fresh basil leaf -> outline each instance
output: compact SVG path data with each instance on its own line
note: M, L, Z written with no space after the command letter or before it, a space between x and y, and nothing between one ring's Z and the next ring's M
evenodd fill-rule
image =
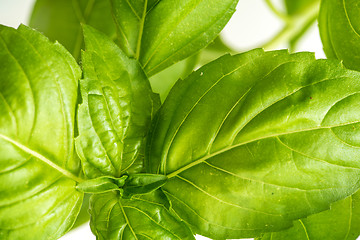
M80 58L80 49L83 48L83 37L81 27L81 23L90 25L106 34L114 39L116 38L116 30L111 13L111 9L110 2L106 0L37 0L34 7L30 21L30 26L35 28L42 32L51 39L59 41L62 44L70 51L77 60Z
M352 1L346 0L342 1L334 0L323 0L321 3L319 21L319 26L320 34L326 56L329 58L335 58L343 61L343 64L350 69L360 70L360 39L359 34L360 20L359 9L360 11L360 6L357 1Z
M139 155L152 115L159 100L152 91L147 78L136 60L128 58L115 43L105 35L88 26L84 26L84 31L86 50L83 54L82 59L84 78L80 81L82 102L78 110L78 123L79 135L76 140L77 151L81 159L85 176L91 179L101 176L110 176L119 177L130 168Z
M140 51L140 47L145 19L147 14L160 0L138 0L134 1L124 0L111 0L112 10L118 33L119 37L119 44L122 50L130 57L134 57L139 58Z
M135 174L129 175L124 184L123 189L124 190L123 195L125 198L129 198L134 195L143 194L149 193L154 191L162 186L166 183L167 179L167 177L163 175L153 174L139 173L141 174Z
M120 39L122 39L122 47L129 55L139 59L149 77L175 63L192 55L211 42L219 33L228 21L234 12L238 0L168 0L150 1L144 0L140 1L112 0L112 4Z
M293 227L285 231L265 234L260 240L269 240L273 239L280 240L285 240L289 239L298 240L315 240L319 239L336 240L340 239L349 240L356 240L360 234L360 192L358 192L353 195L345 199L331 205L331 209L321 213L310 216L307 218L296 221Z
M80 168L80 162L74 153L74 119L77 96L77 82L81 75L80 69L70 54L58 43L53 44L41 34L22 25L17 30L0 25L0 60L2 67L0 67L0 239L57 239L70 229L76 218L81 206L83 194L75 190L76 182L82 181L78 176Z
M171 202L173 211L193 227L196 233L213 238L239 238L260 236L264 232L273 232L290 227L292 221L328 209L329 204L352 194L359 188L360 165L358 158L360 151L359 128L360 74L346 69L337 61L323 60L316 61L311 53L289 54L285 51L264 52L260 49L234 56L227 55L203 67L175 85L155 119L149 139L147 167L149 172L167 175L168 181L162 188Z
M120 178L116 178L109 176L104 176L84 181L78 184L76 188L80 191L86 193L91 193L95 194L118 190L118 191L122 192L122 187L123 187L128 176L124 175Z
M90 225L93 232L99 240L116 240L118 239L137 240L159 239L157 240L177 239L182 240L195 239L192 233L186 224L173 217L168 210L168 204L165 197L160 190L144 195L134 196L130 199L121 199L116 192L111 192L92 196L90 202L90 208L91 220Z

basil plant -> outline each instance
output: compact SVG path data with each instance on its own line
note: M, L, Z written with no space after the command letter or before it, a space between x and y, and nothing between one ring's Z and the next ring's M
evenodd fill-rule
M284 239L307 240L355 240L360 234L360 72L360 6L357 1L345 0L284 0L284 13L269 0L265 0L271 10L286 22L286 26L268 45L284 40L293 51L283 50L266 51L258 48L239 53L224 44L218 36L235 11L238 0L37 0L28 26L21 25L16 29L0 24L0 240L27 240L58 239L71 229L90 219L91 230L98 240L194 240L196 233L212 239L236 239L247 238L280 240ZM298 41L319 16L320 33L328 59L316 60L312 52L293 52Z

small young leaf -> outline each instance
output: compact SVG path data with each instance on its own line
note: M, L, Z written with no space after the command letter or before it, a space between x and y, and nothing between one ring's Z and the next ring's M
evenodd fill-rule
M269 240L273 239L280 240L286 240L290 239L295 240L316 240L320 239L335 240L341 239L346 240L356 240L360 234L360 192L358 192L353 195L345 199L331 205L331 209L327 211L317 214L308 217L294 222L294 227L281 232L271 233L265 234L260 240Z
M110 176L119 177L128 170L138 157L144 141L152 115L159 101L158 96L153 93L147 78L136 60L128 58L107 36L88 26L84 26L84 31L86 50L83 54L82 59L84 78L80 81L82 102L78 110L78 123L79 135L76 140L77 151L81 159L85 176L91 179L101 176Z
M165 184L167 180L167 177L163 175L153 174L147 174L144 173L140 174L133 174L128 177L123 187L124 191L123 196L127 198L131 197L133 195L144 194L149 193L159 188Z
M62 44L70 51L77 60L80 58L80 51L83 47L83 37L80 23L90 25L99 30L105 33L114 40L116 36L116 29L112 19L110 2L106 0L43 0L37 0L34 7L30 21L30 26L35 28L42 32L51 39L59 41Z
M360 6L357 1L345 0L341 1L337 0L323 0L321 3L319 19L319 26L320 34L326 56L329 58L335 58L343 61L343 64L348 68L360 71L360 34L359 36L360 18L359 12L360 10Z
M162 189L171 201L173 211L193 227L195 232L213 238L239 238L260 236L264 232L273 232L290 227L294 220L328 209L330 204L354 193L360 186L359 178L360 166L358 159L360 152L360 105L360 73L347 70L337 61L323 60L315 60L312 53L289 54L285 51L264 52L258 49L247 53L234 56L225 56L203 67L175 85L154 121L149 145L147 166L149 172L166 175L169 179Z
M123 187L128 176L125 175L120 178L116 178L107 176L104 176L84 181L78 184L76 188L80 191L86 193L96 193L96 194L105 192L118 190L118 191L122 192L122 187Z
M214 40L233 14L238 0L165 0L153 1L143 0L139 1L111 0L119 34L119 39L123 39L121 44L123 49L131 56L139 59L148 76L153 75L158 72L183 59L192 55Z
M121 199L115 192L111 192L92 196L90 202L90 208L91 220L90 225L93 232L97 237L98 240L116 240L120 239L133 240L145 240L149 239L164 240L170 239L187 240L195 240L194 236L186 224L171 215L168 209L168 205L165 195L159 190L145 195L134 196L130 199Z
M0 25L0 61L2 65L0 69L0 239L8 240L17 239L57 239L70 229L76 218L81 206L83 194L75 190L76 182L82 181L78 176L80 168L80 161L74 155L74 119L77 96L77 82L81 75L80 69L70 54L61 46L57 43L53 44L41 34L22 25L17 30Z

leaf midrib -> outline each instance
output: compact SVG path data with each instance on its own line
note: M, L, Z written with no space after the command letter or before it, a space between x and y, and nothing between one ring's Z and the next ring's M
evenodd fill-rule
M273 134L266 136L253 139L243 142L229 146L213 153L205 155L205 156L200 158L169 174L167 176L169 179L174 177L187 170L216 156L233 149L239 147L258 141L270 138L272 138L286 135L311 131L323 129L332 129L332 128L345 126L353 124L360 123L360 119L359 121L350 122L336 125L326 126L320 126L312 128L304 129L293 131L286 132Z
M76 182L81 182L84 180L76 176L67 170L59 166L41 154L37 152L14 140L2 134L0 134L0 139L2 139L14 145L23 151L31 155L40 160L49 166L53 168L64 175L65 176L75 181Z

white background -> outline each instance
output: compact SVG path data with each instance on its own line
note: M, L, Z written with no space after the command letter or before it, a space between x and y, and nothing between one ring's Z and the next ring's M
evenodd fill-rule
M238 51L248 50L260 46L269 39L281 29L282 23L267 7L264 0L240 0L236 12L222 33L224 41ZM31 11L34 0L0 0L0 24L16 27L21 23L27 24ZM299 44L298 51L308 51L315 52L317 58L325 58L318 32L317 25L314 25ZM95 236L93 236L87 223L63 236L60 240L95 240ZM208 239L197 235L197 240L203 240ZM280 7L280 0L275 1L275 3ZM277 48L286 48L286 45Z

